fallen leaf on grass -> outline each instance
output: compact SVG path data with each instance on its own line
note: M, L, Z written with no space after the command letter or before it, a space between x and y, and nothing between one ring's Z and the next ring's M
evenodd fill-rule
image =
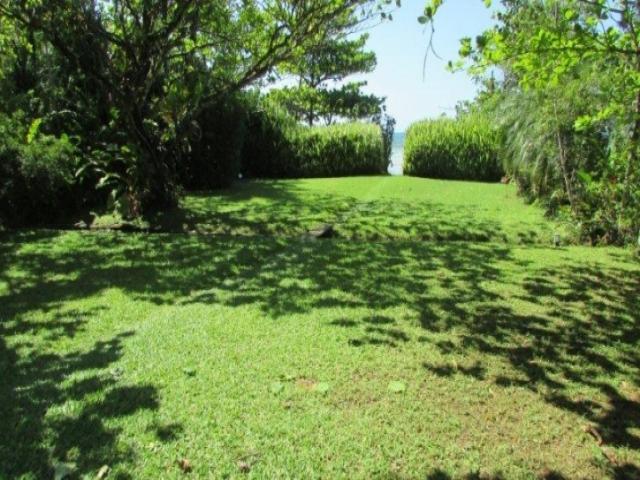
M325 382L320 382L315 385L314 390L315 391L319 393L323 393L323 394L328 392L330 388L329 384Z
M270 389L271 393L276 394L277 394L281 393L284 389L284 385L280 382L274 382L270 385Z
M248 473L254 465L259 461L260 455L258 452L250 452L240 457L239 457L236 464L238 468L241 473Z
M184 458L177 461L178 465L182 471L184 473L188 473L192 471L192 466L189 460L185 458Z
M401 393L405 391L406 387L405 383L398 381L393 381L389 383L388 387L388 391L392 392L393 393Z
M316 385L316 383L314 380L306 378L299 378L296 382L296 386L304 390L310 391L315 389Z
M585 425L587 426L583 427L584 432L589 434L593 436L598 446L602 446L604 442L600 434L596 429L596 428L591 425Z

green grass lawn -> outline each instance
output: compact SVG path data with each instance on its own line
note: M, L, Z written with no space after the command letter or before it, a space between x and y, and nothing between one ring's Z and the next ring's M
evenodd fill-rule
M144 226L163 230L238 235L298 236L322 222L334 224L340 238L372 240L389 239L492 241L518 243L542 243L550 244L555 231L562 233L567 228L552 223L544 218L543 212L534 206L525 205L512 185L431 180L407 177L388 177L380 176L323 179L265 181L241 183L231 190L214 195L209 193L186 195L179 209L148 219ZM98 218L97 225L111 223L112 218Z
M509 186L378 177L350 179L247 183L224 195L188 195L181 209L160 220L183 229L230 235L140 234L44 231L4 233L0 238L0 478L52 478L55 465L70 464L74 477L94 478L102 465L110 466L109 478L330 478L433 479L640 478L640 265L628 251L614 248L550 247L549 236L555 229L535 207L523 205ZM335 222L339 238L312 242L299 236L306 228L323 221ZM177 463L188 458L192 471L186 475Z

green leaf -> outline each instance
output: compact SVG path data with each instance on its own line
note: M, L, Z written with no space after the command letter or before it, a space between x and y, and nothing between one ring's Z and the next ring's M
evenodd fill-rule
M277 394L281 393L284 389L284 384L280 382L274 382L270 385L270 389L271 393L276 394Z
M320 382L315 385L314 390L316 392L325 394L326 393L330 390L330 386L328 383L324 382Z
M404 382L398 381L393 381L389 383L388 387L388 391L394 393L401 393L405 391L406 389L406 385Z
M29 128L26 139L27 144L31 144L37 135L39 131L40 127L42 123L42 118L37 118L32 121L32 122Z
M588 185L592 183L593 179L591 175L587 172L583 170L579 170L577 174L584 184Z

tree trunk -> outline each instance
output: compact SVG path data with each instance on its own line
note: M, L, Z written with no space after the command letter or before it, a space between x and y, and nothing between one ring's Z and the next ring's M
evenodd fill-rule
M576 214L577 208L573 187L572 176L570 173L566 153L566 148L562 134L558 128L556 131L556 136L559 152L559 159L566 191L572 211Z
M133 134L130 139L139 148L139 157L134 159L135 167L132 189L131 213L135 216L140 214L140 210L156 210L175 206L177 199L175 188L175 180L172 166L169 161L168 155L159 139L155 138L153 134L148 132L144 122L144 117L140 112L139 108L134 107L130 110L129 121L131 126L130 130Z

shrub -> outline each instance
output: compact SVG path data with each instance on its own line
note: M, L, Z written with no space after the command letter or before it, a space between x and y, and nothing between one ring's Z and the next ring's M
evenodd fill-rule
M294 139L301 128L293 117L288 114L283 108L268 102L254 101L249 106L245 140L242 153L242 174L248 177L259 178L280 178L296 176L298 168L294 151Z
M383 137L379 126L374 124L352 123L348 124L339 124L323 127L307 127L299 129L294 141L294 151L298 166L296 176L307 177L360 175L385 173L388 166L388 161L385 155Z
M242 151L247 123L247 106L242 98L232 96L202 111L195 122L195 131L190 144L190 149L179 168L179 176L182 185L188 189L199 190L226 187L237 177L240 170Z
M52 221L78 205L79 201L74 190L76 158L77 151L66 135L58 137L39 133L40 121L33 122L30 129L24 128L24 120L19 115L12 117L0 116L0 218L5 225L16 226L32 223Z
M226 101L202 113L198 119L198 131L191 143L191 150L180 169L181 182L187 189L207 189L228 186L239 173L248 178L288 178L376 174L385 173L389 162L383 134L391 135L393 131L392 124L387 120L386 131L378 125L361 123L341 124L325 127L308 127L300 125L286 110L251 93L247 93L240 97Z
M409 175L448 179L487 181L498 181L503 174L498 158L499 142L498 135L486 119L481 116L470 115L457 119L447 119L427 120L413 124L407 131L404 149L404 172Z

